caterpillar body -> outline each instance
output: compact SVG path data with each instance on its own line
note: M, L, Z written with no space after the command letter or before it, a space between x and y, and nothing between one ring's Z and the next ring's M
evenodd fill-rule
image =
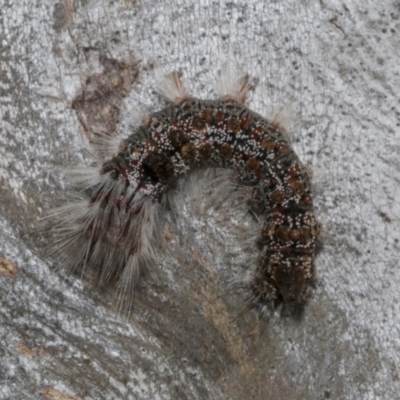
M309 176L288 142L283 128L247 108L244 101L251 86L246 79L241 79L233 92L216 100L202 100L189 96L177 72L166 77L171 103L163 109L148 116L134 134L120 142L118 154L99 165L88 169L83 179L85 198L60 210L61 225L58 229L62 236L59 248L63 255L63 263L76 270L99 272L102 283L118 276L121 288L129 288L136 282L143 268L148 268L155 260L160 240L159 221L167 194L180 178L195 168L220 167L233 170L242 184L249 188L251 205L260 215L260 233L254 246L259 252L255 275L248 284L250 303L264 312L280 300L286 304L303 302L308 292L308 283L315 273L314 260L315 243L320 231L320 226L315 217Z

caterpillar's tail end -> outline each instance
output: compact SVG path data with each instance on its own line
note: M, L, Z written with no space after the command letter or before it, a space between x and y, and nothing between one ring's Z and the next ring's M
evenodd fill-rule
M277 276L277 282L273 283L266 279L265 274L259 271L248 285L249 291L248 302L250 306L258 310L262 317L270 317L275 311L280 310L280 314L295 316L301 316L305 305L311 296L310 283L311 278L306 278L302 276L297 276L297 280L293 281L293 277L280 271L281 276Z

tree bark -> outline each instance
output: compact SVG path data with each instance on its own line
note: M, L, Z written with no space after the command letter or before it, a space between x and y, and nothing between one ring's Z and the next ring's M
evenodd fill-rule
M399 390L400 331L399 207L397 197L400 189L399 152L399 71L400 7L398 2L306 2L294 0L284 2L238 1L227 2L169 1L19 1L0 0L0 215L0 399L73 398L80 399L254 399L397 398ZM172 225L173 215L165 214L163 254L159 267L146 277L134 295L133 311L128 315L119 315L112 287L100 288L56 270L57 262L44 250L56 246L51 232L40 232L37 223L52 207L63 204L66 187L62 170L86 163L84 143L103 125L121 137L130 135L139 108L151 113L165 104L155 90L162 74L181 69L193 96L215 99L215 80L234 67L250 77L255 86L248 107L266 116L291 103L291 140L302 161L312 169L317 215L323 226L322 247L317 258L317 278L312 297L299 317L276 314L267 320L247 308L242 291L234 289L254 268L255 249L243 240L257 225L250 214L242 214L223 203L216 208L194 184L178 197L181 211ZM92 108L78 108L89 77L104 78L119 63L132 67L110 97L95 106L114 105L111 120L94 119ZM112 68L105 60L115 60Z

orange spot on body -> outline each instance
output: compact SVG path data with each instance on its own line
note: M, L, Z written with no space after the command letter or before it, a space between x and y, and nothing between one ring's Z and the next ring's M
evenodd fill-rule
M247 129L250 125L251 119L248 117L242 117L240 121L240 126L241 124L242 129Z
M281 190L277 189L273 191L270 196L270 201L273 203L278 204L282 203L285 197L283 192Z
M227 122L227 128L228 132L236 133L240 131L240 123L238 118L236 117L231 117Z
M213 153L214 149L210 142L207 141L202 143L198 146L198 149L200 157L205 158L209 157L212 153Z
M260 161L253 157L250 157L246 163L246 167L249 171L254 172L258 170L260 166Z
M211 122L211 114L209 110L210 109L205 108L202 112L202 116L207 123Z
M261 146L268 152L272 151L275 147L276 143L276 141L270 138L264 138L261 143Z
M233 153L233 149L232 146L227 143L224 143L220 148L219 152L222 157L227 158L231 157Z
M223 111L219 110L218 109L215 113L215 118L217 123L219 123L223 121L225 117L225 115Z
M196 115L193 118L192 126L194 130L199 132L203 131L207 128L207 124L205 120L202 116Z
M194 144L193 143L190 143L186 144L182 147L181 152L182 158L186 161L191 161L195 158L196 154L196 148Z

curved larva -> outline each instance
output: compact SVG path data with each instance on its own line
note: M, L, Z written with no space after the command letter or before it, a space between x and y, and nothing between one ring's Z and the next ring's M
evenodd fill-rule
M172 73L168 77L163 92L173 103L147 117L137 131L121 143L118 154L99 167L95 177L92 170L81 179L89 196L75 205L69 206L58 212L61 217L59 249L64 255L63 263L86 273L91 270L99 271L103 282L119 276L122 288L128 288L136 282L142 270L154 262L160 242L160 226L158 222L166 196L179 178L198 167L220 167L234 170L243 184L251 189L251 204L260 216L260 233L256 243L259 253L255 275L249 284L251 303L262 310L280 300L285 303L302 302L307 294L308 283L315 273L314 262L315 243L321 228L315 218L308 174L286 139L283 128L274 121L269 121L249 109L243 104L250 86L247 80L241 79L233 93L216 100L202 100L189 97L178 73Z

